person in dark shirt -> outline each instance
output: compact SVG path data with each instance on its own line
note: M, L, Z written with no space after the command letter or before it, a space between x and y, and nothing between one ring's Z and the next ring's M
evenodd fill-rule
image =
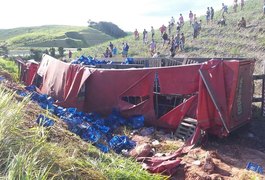
M196 20L193 25L193 31L194 29L193 36L194 39L197 38L199 31L200 26L198 22Z
M110 47L107 47L105 52L104 55L105 58L109 58L110 57L111 59L112 55L112 51L108 48Z
M213 22L214 16L214 10L212 6L210 9L210 16L211 22Z
M148 31L147 33L146 29L144 29L143 34L143 43L146 44L147 44L148 40Z
M165 31L162 36L163 40L163 47L165 44L168 40L168 35Z
M208 26L210 19L210 9L211 8L207 7L206 16L206 23Z
M184 33L181 33L180 38L180 50L183 51L184 51L185 39Z
M123 44L123 52L122 53L123 57L127 57L128 56L129 46L127 43L128 42L124 43Z
M69 50L68 55L69 59L73 58L72 57L72 53L71 50Z
M113 50L114 44L113 46L112 42L110 42L109 45L111 51L113 51Z

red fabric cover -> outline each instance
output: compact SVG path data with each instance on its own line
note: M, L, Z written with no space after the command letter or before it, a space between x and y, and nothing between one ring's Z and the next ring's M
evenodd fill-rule
M26 78L27 77L25 81L25 83L27 86L32 85L39 65L34 63L28 63L27 66L27 74Z
M47 94L51 96L58 101L56 104L61 106L68 107L76 107L80 110L83 110L84 101L78 101L78 93L83 84L87 78L91 75L91 70L85 68L85 67L77 65L71 65L58 60L46 55L37 72L43 77L43 81L42 86L40 89L43 94Z
M137 69L131 70L101 70L97 69L88 79L86 83L87 88L85 104L84 109L88 112L96 112L107 115L111 112L113 108L117 108L121 110L121 113L125 116L138 115L143 114L147 120L154 119L155 115L153 105L153 96L154 72L150 70ZM143 97L148 96L148 99L141 103L136 105L131 104L122 100L122 98L127 96L136 96Z
M198 86L199 76L198 71L201 65L197 63L197 65L182 66L172 67L157 69L160 87L160 93L163 94L181 94L185 95L194 93L198 91Z
M166 125L171 127L172 129L176 129L187 113L188 109L189 111L192 104L196 100L197 96L198 95L195 95L191 97L184 102L179 105L170 111L166 114L161 117L160 117L159 121L161 121L161 124L166 124Z
M208 128L217 125L227 127L228 119L227 105L225 84L224 80L223 69L223 65L222 61L219 61L214 60L210 61L207 61L209 62L203 64L199 71L202 79L203 80L199 82L204 84L200 86L199 93L199 99L197 119L199 124L202 122L203 123L207 123L202 121L203 120L207 120L209 121L207 125L208 126L203 126L201 127ZM228 128L227 130L227 134L229 132ZM199 104L201 103L206 103L204 104ZM221 121L223 120L224 122Z
M170 155L161 157L140 157L136 160L143 163L143 168L153 173L163 173L169 175L173 175L176 171L176 169L181 162L180 156L181 157L190 151L198 141L201 137L201 129L198 127L197 127L194 134L193 135L189 140L187 140L183 146Z

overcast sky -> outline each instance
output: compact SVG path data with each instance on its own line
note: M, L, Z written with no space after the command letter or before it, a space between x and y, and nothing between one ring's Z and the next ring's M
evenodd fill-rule
M207 6L212 7L216 10L220 10L223 2L228 5L233 4L233 0L70 0L10 0L1 0L0 21L0 29L29 26L50 25L54 24L59 25L70 25L87 26L88 19L95 21L106 21L115 23L124 30L129 31L134 31L135 27L141 30L145 28L149 30L151 25L156 29L163 24L167 25L171 16L174 16L177 20L181 12L186 20L190 9L191 10L198 15L205 14Z

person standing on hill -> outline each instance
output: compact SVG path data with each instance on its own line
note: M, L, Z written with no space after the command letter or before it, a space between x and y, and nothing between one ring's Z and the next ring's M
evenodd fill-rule
M135 40L139 40L139 33L137 29L136 28L134 32Z
M171 31L172 27L170 21L168 27L168 31L169 37L171 35Z
M148 37L148 31L147 33L146 29L144 29L143 34L143 43L146 44L147 44L148 40L147 41Z
M168 40L168 37L169 39L167 32L166 34L166 30L162 36L163 40L163 47Z
M112 51L108 48L110 47L107 47L105 52L104 55L105 58L111 58L112 56Z
M190 26L191 24L192 26L193 20L193 14L191 10L189 13Z
M233 8L235 13L237 12L238 2L238 0L234 0L234 4Z
M264 2L264 6L263 6L263 16L265 16L265 2ZM264 0L265 1L265 0Z
M196 14L194 14L193 19L193 24L196 20L197 22L197 18Z
M69 50L68 55L69 59L73 58L72 57L72 53L71 50Z
M214 10L212 6L210 9L210 16L211 22L213 22L214 16Z
M177 51L180 47L180 35L181 34L177 33L174 40L175 44L175 47Z
M124 43L123 44L123 50L122 55L123 57L127 57L128 56L129 46L127 43L128 42Z
M174 17L172 15L170 22L171 27L174 27L175 21Z
M114 47L112 52L113 56L117 55L117 50L116 46Z
M245 0L241 0L241 10L243 10L245 2L243 1Z
M184 19L182 14L180 14L179 20L180 26L183 26L184 24Z
M151 31L152 39L154 39L155 31L152 25L151 27Z
M110 50L112 53L113 49L114 45L113 46L112 42L109 43Z
M174 37L173 35L171 42L170 53L171 58L172 57L174 57L176 53L176 49Z
M177 33L179 33L181 29L181 26L179 22L177 22L176 29Z
M228 9L227 4L226 6L223 2L222 5L222 16L224 16L224 13L228 13Z
M150 49L150 54L152 58L154 54L155 54L156 50L156 44L153 38L151 42L149 45Z
M181 33L180 40L180 50L183 51L184 51L185 39L184 33Z
M161 38L166 30L166 26L163 24L159 29L161 34Z
M197 38L199 29L199 25L197 21L195 21L193 25L193 31L194 29L193 33L193 37L194 39Z
M206 16L206 23L208 26L210 19L210 9L211 8L207 7Z
M199 20L198 25L198 34L196 35L199 35L202 28L202 20Z

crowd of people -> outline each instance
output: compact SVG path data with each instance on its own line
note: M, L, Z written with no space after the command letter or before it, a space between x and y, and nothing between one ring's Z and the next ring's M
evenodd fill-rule
M177 22L173 16L169 19L168 26L163 25L159 29L160 34L160 38L162 42L162 48L168 48L170 52L171 57L174 57L178 51L185 51L185 36L182 30L185 22L183 16L180 12L179 17ZM215 18L215 11L213 7L207 7L205 15L205 24L208 25L216 24L220 26L226 26L226 15L232 13L228 11L228 6L222 3L221 14L221 19L217 20ZM157 57L161 54L158 52L157 43L158 39L155 39L155 31L153 26L151 26L150 31L150 36L148 39L148 32L145 28L142 33L142 39L143 45L149 46L148 47L151 57ZM193 39L196 39L199 35L202 28L202 19L198 20L196 14L190 10L188 15L189 21L188 21L193 31ZM117 48L110 42L109 46L106 48L106 52L104 54L105 57L111 57L117 55ZM122 45L122 54L123 58L128 56L129 46L127 42L123 42ZM238 29L245 28L247 27L247 22L243 16L238 22ZM133 34L136 41L140 40L140 34L136 28ZM238 0L234 0L233 11L235 14L238 10ZM245 5L245 0L240 0L240 9L243 10ZM264 1L263 13L265 16L265 0Z

